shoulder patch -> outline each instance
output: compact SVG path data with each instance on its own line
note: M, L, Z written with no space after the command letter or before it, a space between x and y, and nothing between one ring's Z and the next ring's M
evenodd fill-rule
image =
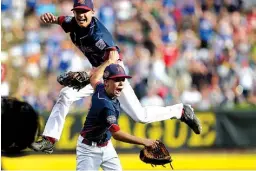
M67 23L71 22L72 18L71 16L66 16L64 20L65 20L66 24Z
M115 124L116 122L116 117L113 115L111 115L107 117L107 121L111 126L111 124Z
M98 41L97 41L95 45L100 49L103 50L106 46L105 42L101 39Z

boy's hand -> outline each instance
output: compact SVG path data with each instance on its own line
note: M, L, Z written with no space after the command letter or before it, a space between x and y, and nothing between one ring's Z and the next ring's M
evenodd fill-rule
M40 20L44 23L52 23L57 24L58 22L58 18L51 13L46 13L40 16Z
M117 63L117 62L119 59L119 55L118 51L114 50L109 51L105 52L106 54L105 53L105 58L111 63Z
M145 148L146 147L154 148L158 146L157 145L159 142L155 140L147 139L145 139L144 144Z

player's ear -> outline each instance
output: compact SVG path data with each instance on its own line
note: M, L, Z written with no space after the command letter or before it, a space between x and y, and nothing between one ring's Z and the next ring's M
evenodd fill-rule
M109 80L104 80L104 84L105 88L108 88L109 86Z
M104 80L104 84L105 86L109 83L108 82L107 80Z

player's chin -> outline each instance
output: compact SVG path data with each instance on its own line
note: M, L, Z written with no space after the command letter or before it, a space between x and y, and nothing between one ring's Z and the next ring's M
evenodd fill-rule
M87 27L90 23L87 21L79 21L78 19L77 24L81 27Z
M121 91L123 90L117 89L114 91L114 95L117 97L119 97L121 95Z

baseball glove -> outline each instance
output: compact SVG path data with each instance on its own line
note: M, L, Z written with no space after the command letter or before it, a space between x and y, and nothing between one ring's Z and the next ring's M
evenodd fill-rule
M159 144L158 142L157 147L144 147L140 152L140 158L143 162L151 164L153 167L157 165L161 165L165 167L164 165L168 163L170 163L171 168L173 169L172 165L171 164L172 160L170 155L169 152L165 146L162 142L158 140Z
M76 90L78 91L87 85L90 84L90 78L88 74L84 71L80 72L76 72L68 71L70 72L66 72L57 77L57 80L61 85L71 87L74 89L78 89Z

